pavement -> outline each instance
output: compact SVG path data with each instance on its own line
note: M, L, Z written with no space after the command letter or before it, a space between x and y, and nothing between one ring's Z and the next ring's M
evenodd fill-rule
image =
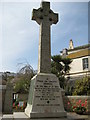
M71 113L67 113L67 116L68 120L90 120L90 115L80 115L73 112L69 112Z
M4 116L0 115L0 120L37 120L37 119L32 119L28 118L25 114L24 112L15 112L12 114L6 114L2 115ZM67 118L62 119L58 118L50 118L44 119L46 118L40 119L38 119L38 120L90 120L90 115L79 115L75 113L70 113L72 112L68 113L67 114Z

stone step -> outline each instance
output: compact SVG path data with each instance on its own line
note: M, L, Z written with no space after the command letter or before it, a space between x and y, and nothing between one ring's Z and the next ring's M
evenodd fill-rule
M90 120L90 115L78 115L75 113L67 113L67 118L62 118L64 119L60 118L62 119L58 118L49 118L45 119L47 118L37 119L31 119L26 116L24 112L15 112L12 114L7 114L2 116L4 117L0 116L0 120Z

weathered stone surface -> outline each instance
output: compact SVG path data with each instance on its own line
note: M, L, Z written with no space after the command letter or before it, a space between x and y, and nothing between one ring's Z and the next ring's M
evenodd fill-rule
M35 20L40 26L39 42L39 52L38 67L38 73L50 73L51 71L51 50L50 35L50 27L52 24L56 24L58 21L58 14L54 13L50 8L50 2L42 2L41 5L42 6L38 9L33 9L32 18L32 20Z
M4 109L4 102L5 98L6 86L6 81L4 80L2 80L2 75L0 75L0 113L2 116Z
M0 114L2 114L2 90L0 90Z
M62 117L62 118L66 116L66 112L64 110L62 98L61 91L59 84L59 82L57 78L54 74L50 74L40 73L38 74L31 80L31 84L29 97L27 107L25 111L25 112L29 117L34 118L44 118L51 117L53 118L58 117Z
M58 79L54 74L51 74L51 51L50 34L50 27L52 24L56 24L58 21L58 14L54 13L50 8L50 2L45 2L43 1L40 8L36 10L36 9L33 10L32 19L33 20L35 20L40 26L39 51L38 69L38 74L32 78L30 87L29 96L28 100L27 107L25 110L26 115L27 115L32 119L42 119L52 118L54 119L58 118L61 120L66 120L66 116L67 117L65 110L64 112L64 108L62 98L61 91Z
M2 114L2 76L0 74L0 114Z
M5 96L4 109L4 113L10 114L13 113L12 104L13 106L13 88L12 83L7 83Z

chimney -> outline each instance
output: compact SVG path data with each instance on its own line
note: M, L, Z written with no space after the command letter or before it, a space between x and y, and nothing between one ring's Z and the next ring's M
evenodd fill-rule
M69 43L69 49L74 49L73 40L71 39Z

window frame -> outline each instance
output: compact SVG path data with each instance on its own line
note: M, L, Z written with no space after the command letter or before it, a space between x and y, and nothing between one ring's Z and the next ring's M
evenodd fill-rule
M83 58L82 61L83 70L85 70L89 68L89 62L88 58Z

